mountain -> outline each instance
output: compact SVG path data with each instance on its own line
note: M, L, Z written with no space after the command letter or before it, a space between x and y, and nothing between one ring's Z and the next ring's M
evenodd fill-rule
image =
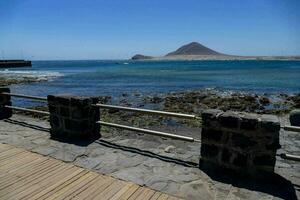
M145 59L154 60L300 60L300 56L247 56L229 55L220 53L202 45L202 44L196 42L192 42L190 43L182 46L175 51L169 53L164 56L154 57L137 54L130 59L135 60L147 60Z
M137 54L135 55L130 59L135 60L139 60L152 59L153 57L140 54Z
M165 56L175 56L192 55L204 55L206 56L211 55L215 56L218 55L222 55L222 54L204 46L202 44L195 42L191 42L193 43L186 44L179 48L175 51L169 53Z

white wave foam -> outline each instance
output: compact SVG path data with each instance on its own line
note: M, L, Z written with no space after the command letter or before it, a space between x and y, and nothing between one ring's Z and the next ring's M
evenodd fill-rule
M0 71L0 75L7 77L5 78L10 78L19 79L28 78L40 80L48 80L62 76L64 75L58 72L48 71L34 71L30 70L26 71L17 70L15 71L11 71L7 69L3 71Z

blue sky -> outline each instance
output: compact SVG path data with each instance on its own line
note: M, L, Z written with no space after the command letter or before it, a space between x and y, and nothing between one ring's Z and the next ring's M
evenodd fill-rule
M239 55L300 55L300 0L226 0L222 1L192 0L52 0L0 0L0 57L10 58L43 59L116 59L128 58L137 53L152 55L163 55L188 42L196 41L213 49L223 53Z

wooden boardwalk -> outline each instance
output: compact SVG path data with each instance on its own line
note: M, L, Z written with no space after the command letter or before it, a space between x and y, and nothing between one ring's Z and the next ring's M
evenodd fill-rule
M172 200L179 199L129 182L122 181L108 176L103 175L60 161L5 144L0 144L0 199L6 200L13 199L13 200L20 199L36 199L40 200L45 199L51 199L55 200L66 199L75 199L79 200L86 199L117 200Z

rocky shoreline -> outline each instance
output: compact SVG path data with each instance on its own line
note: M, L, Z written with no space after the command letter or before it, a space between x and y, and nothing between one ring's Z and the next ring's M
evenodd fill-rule
M247 112L261 114L273 114L279 116L284 116L294 109L300 108L300 94L294 94L290 95L284 94L254 94L238 92L222 92L212 89L203 89L199 90L161 94L145 95L138 93L133 94L123 93L117 99L110 96L106 96L98 97L100 103L125 106L159 110L190 114L194 114L200 116L203 110L208 109L219 109L225 111L232 110L230 111ZM201 126L201 120L192 120L178 119L160 116L145 115L140 113L123 111L111 109L101 109L101 120L109 122L131 125L139 127L156 127L160 128L165 126L178 127L187 126L190 128L196 128ZM46 111L48 107L44 106L36 106L35 109ZM34 117L40 117L40 115L34 114ZM47 116L42 116L43 119L47 119ZM27 113L27 115L32 115L31 113Z
M15 84L25 84L37 82L45 81L47 80L43 80L36 77L23 77L19 78L21 77L16 78L12 77L0 77L0 87L7 86Z

